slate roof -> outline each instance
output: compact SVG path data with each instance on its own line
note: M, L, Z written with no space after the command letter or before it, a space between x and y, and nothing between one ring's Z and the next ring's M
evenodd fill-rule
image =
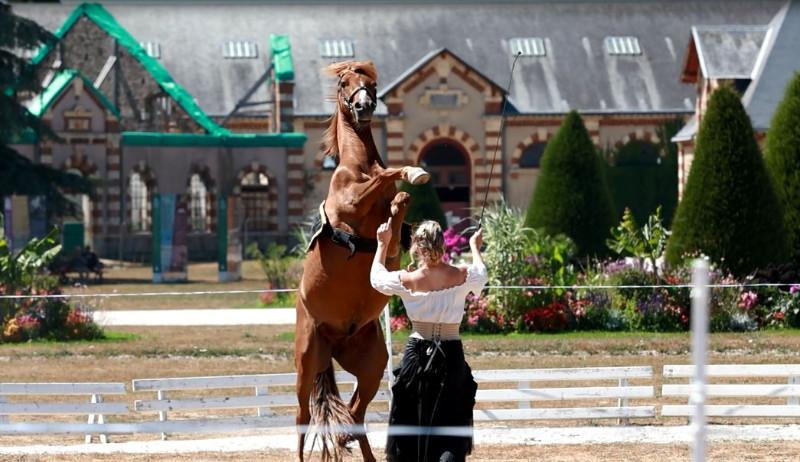
M796 72L800 71L800 2L796 0L787 3L770 23L772 33L764 45L763 59L757 63L753 80L743 97L743 102L751 118L754 128L762 131L768 129L773 115L779 102L783 99L786 87Z
M548 56L540 58L520 58L510 92L511 101L520 113L561 113L573 108L587 112L692 112L695 88L680 83L681 64L692 25L766 24L783 4L777 0L750 0L598 1L434 2L406 4L378 1L316 2L286 2L265 0L231 4L196 3L136 4L121 2L105 4L118 22L140 42L155 41L161 45L161 62L174 78L192 94L206 113L217 116L226 115L250 86L268 67L269 34L288 34L291 43L295 74L296 115L329 114L333 106L324 99L332 90L330 81L319 71L332 60L320 57L320 39L353 39L356 59L372 59L380 72L379 84L392 82L434 50L446 48L494 82L507 83L511 61L509 38L536 36L544 38ZM74 7L49 4L15 4L13 9L55 31ZM638 56L609 56L602 45L606 36L637 36L644 54ZM227 40L248 40L258 43L259 59L223 59L222 46Z
M766 24L755 26L740 25L724 26L692 26L692 35L703 74L706 78L737 79L750 79L768 28Z

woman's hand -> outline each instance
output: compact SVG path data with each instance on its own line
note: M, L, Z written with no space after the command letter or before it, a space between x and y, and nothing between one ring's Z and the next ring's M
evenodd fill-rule
M473 251L477 249L478 251L481 247L483 242L482 239L482 230L478 229L470 238L469 242L470 246Z
M376 237L379 244L388 245L392 237L392 232L391 223L392 219L390 216L386 223L382 223L378 228Z

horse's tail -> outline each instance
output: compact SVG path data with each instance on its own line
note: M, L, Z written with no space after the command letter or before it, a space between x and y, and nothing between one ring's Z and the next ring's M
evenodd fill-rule
M323 461L334 460L341 461L345 451L349 451L346 446L352 437L348 430L355 424L347 404L341 399L335 377L332 362L327 369L316 375L312 389L310 410L312 421L320 430L319 434Z

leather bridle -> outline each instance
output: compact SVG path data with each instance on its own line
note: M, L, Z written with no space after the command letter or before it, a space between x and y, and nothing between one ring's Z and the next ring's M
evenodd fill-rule
M377 103L377 97L375 89L367 87L368 86L362 84L362 85L355 89L348 97L344 97L344 101L347 107L351 114L355 115L352 103L356 95L361 91L365 91L372 101L373 105ZM339 90L338 90L341 95L343 88L341 85L342 77L340 77L338 85Z

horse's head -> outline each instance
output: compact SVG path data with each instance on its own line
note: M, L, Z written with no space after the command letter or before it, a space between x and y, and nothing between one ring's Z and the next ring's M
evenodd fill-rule
M336 98L339 111L349 115L349 119L355 126L369 125L373 113L377 104L376 86L377 82L377 72L374 65L371 61L346 61L332 64L325 69L328 73L338 78Z

